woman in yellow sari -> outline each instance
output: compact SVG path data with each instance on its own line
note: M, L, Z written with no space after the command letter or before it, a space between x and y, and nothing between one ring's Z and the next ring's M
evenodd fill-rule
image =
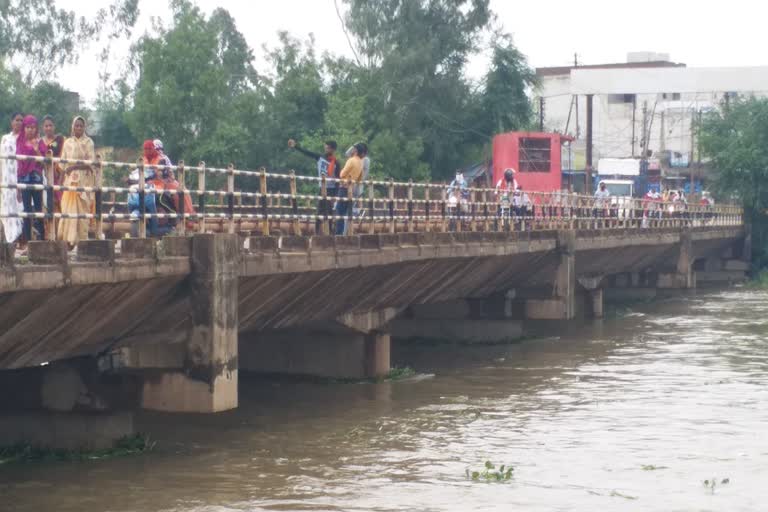
M61 158L67 160L84 160L91 161L95 160L94 142L85 133L86 123L84 117L78 116L73 120L71 135L64 143ZM62 218L58 226L58 238L67 241L70 246L74 246L81 240L87 240L90 220L83 218L72 219ZM62 194L61 207L62 214L93 214L93 193L66 191ZM93 170L90 165L78 164L64 164L64 176L63 185L74 187L93 187L95 182Z

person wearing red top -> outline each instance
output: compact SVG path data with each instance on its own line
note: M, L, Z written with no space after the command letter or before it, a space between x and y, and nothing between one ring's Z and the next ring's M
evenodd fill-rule
M23 127L17 140L17 156L26 156L39 157L44 156L47 148L43 140L39 137L38 122L35 116L29 115L23 119ZM19 184L32 185L43 185L43 163L38 161L20 160L18 164L17 176ZM43 194L41 190L25 190L21 191L23 205L25 214L41 213L43 208ZM23 222L23 234L26 241L32 240L32 218L25 218ZM38 218L33 220L35 228L39 235L40 239L45 239L43 219Z

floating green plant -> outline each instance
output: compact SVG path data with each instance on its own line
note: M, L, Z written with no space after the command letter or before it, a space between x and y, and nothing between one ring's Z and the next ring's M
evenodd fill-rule
M511 480L514 473L514 466L501 465L498 469L491 461L486 461L482 471L466 470L466 476L473 481L502 482Z

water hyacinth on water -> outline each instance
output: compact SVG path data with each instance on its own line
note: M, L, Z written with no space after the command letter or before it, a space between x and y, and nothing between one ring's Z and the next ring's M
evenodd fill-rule
M497 469L495 465L490 461L486 461L482 471L473 471L468 468L466 471L467 478L473 481L502 482L511 480L513 476L514 468L513 466L502 465Z

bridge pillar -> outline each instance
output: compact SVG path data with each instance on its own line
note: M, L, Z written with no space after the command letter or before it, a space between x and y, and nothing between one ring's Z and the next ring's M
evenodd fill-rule
M147 409L171 412L198 413L212 413L236 408L238 403L238 280L240 251L239 236L228 234L203 234L194 236L192 242L190 289L192 310L191 314L192 324L183 348L183 367L179 370L163 371L145 378L141 405Z
M575 302L576 274L575 269L575 231L558 231L557 247L559 259L551 299L528 299L525 304L525 315L527 319L538 320L566 320L573 319L576 313Z
M604 317L604 294L602 284L604 276L593 276L589 277L582 277L578 278L578 282L586 291L586 312L592 319L600 319Z
M691 289L696 288L696 276L693 268L694 258L694 254L692 250L692 239L690 231L683 231L680 236L680 242L676 251L675 272L662 272L658 274L657 281L657 288L662 289Z

